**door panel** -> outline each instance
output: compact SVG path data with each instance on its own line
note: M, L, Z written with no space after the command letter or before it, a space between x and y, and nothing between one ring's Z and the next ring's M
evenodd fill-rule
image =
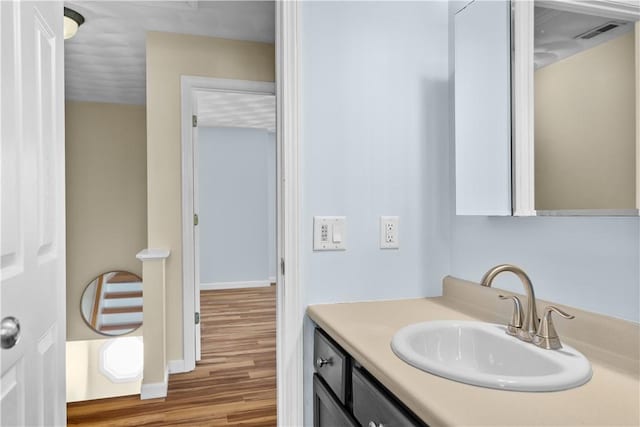
M503 0L497 1L474 1L456 13L454 30L455 48L455 154L456 215L478 215L511 216L511 143L510 14L511 2Z
M0 384L2 426L19 425L66 425L65 378L65 238L64 215L64 104L62 18L62 2L23 2L0 2L2 52L0 67L1 92L0 133L2 137L2 212L0 308L2 318L13 315L20 323L20 338L14 347L2 350Z
M13 36L20 17L18 3L10 2L1 2L0 7L0 28L2 28L0 66L1 79L0 94L0 137L2 154L1 159L2 183L13 183L13 185L2 185L1 203L1 228L2 242L0 268L0 276L7 279L21 273L23 269L23 244L21 230L21 219L19 191L20 186L22 141L20 135L19 123L21 114L20 98L20 86L16 71L19 58L18 53L17 38Z
M49 330L38 342L37 348L38 352L38 366L40 371L41 381L38 382L39 390L38 395L40 400L39 405L40 420L42 425L47 425L50 420L56 419L56 412L58 412L54 401L47 397L55 394L56 374L56 354L57 350L55 340L56 332L55 327Z
M22 357L13 365L8 368L4 374L0 377L0 381L2 385L0 392L0 425L4 426L25 425L25 399L24 386L23 363Z
M55 253L55 225L56 221L55 196L55 189L56 163L54 159L55 144L51 143L51 139L55 134L55 118L54 91L56 75L55 64L55 38L40 14L34 13L34 24L36 35L35 45L36 73L37 88L34 109L37 132L35 136L37 143L37 158L38 164L37 175L38 248L37 252L41 262L46 262L49 257Z

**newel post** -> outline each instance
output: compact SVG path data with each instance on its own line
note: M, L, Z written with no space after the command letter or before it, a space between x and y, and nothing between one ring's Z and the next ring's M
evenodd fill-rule
M168 368L166 352L166 303L165 280L165 263L170 254L170 249L144 249L135 256L143 262L143 328L144 366L141 393L141 399L163 398L167 396L168 376Z

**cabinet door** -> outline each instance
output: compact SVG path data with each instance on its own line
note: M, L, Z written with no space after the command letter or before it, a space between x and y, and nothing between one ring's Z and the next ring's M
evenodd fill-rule
M328 335L317 327L314 334L314 360L316 371L336 396L342 404L346 404L349 388L349 383L348 378L350 366L348 354L341 349Z
M497 215L508 216L512 214L511 189L511 48L510 1L497 1L477 0L458 11L455 16L455 127L456 215Z
M338 401L330 391L318 374L314 374L313 383L314 427L356 427L357 423L355 421L343 406Z
M365 372L358 368L354 368L352 372L352 380L353 414L356 420L363 426L368 427L378 426L389 427L421 427L425 425L418 420L393 399L390 394L380 386Z

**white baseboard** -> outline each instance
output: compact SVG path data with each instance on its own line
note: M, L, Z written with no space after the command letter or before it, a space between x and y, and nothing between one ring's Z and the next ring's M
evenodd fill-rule
M143 383L141 387L140 399L143 400L149 399L164 398L167 396L168 384L168 367L165 371L164 382L154 383L145 384L143 378Z
M168 363L168 368L169 374L182 373L188 372L190 371L185 368L185 365L184 360L170 360Z
M200 290L214 290L229 289L246 288L250 288L263 287L270 286L272 282L268 279L269 280L255 281L233 282L202 283L200 285Z
M269 277L268 280L270 283L276 283L276 277L274 276L271 277Z

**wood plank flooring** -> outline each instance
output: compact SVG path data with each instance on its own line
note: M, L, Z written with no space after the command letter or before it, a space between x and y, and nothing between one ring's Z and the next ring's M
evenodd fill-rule
M139 395L72 403L67 405L69 426L247 426L276 426L276 369L275 348L276 332L275 325L276 307L275 286L259 288L206 291L201 291L202 358L193 372L170 375L167 399L139 400Z

